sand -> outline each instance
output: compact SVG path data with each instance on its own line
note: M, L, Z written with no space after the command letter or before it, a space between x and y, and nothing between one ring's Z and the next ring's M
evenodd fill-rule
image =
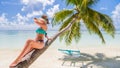
M51 47L38 58L29 68L81 68L79 67L88 68L120 68L120 47L92 47L86 48L88 47L82 47L78 49L81 51L81 55L80 57L76 56L77 57L73 56L69 56L65 54L61 53L63 52L58 51L58 48ZM0 49L0 68L9 68L9 64L18 56L21 50L22 49ZM76 49L71 47L71 48L68 49ZM64 48L62 49L66 49L68 48ZM63 65L64 60L65 62Z

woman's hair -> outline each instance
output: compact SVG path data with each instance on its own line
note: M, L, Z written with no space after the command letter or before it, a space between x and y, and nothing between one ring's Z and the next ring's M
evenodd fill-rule
M49 23L48 19L46 15L42 15L41 18L45 19L47 23L48 25Z

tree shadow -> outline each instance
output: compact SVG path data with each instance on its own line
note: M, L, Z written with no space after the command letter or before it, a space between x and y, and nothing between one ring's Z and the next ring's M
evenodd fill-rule
M95 68L93 67L97 68L99 67L102 68L120 68L120 56L110 57L112 58L107 57L102 53L96 53L95 55L91 55L86 53L80 53L80 56L74 56L66 55L66 53L63 57L63 58L58 59L63 61L62 66L71 66L83 68ZM76 65L76 63L78 64L80 65ZM68 63L70 64L67 64Z
M85 65L86 67L90 65L93 65L97 67L106 68L120 68L120 59L119 61L120 57L120 56L110 57L112 58L107 57L102 53L96 53L94 57L97 59L93 60L91 61L93 62L90 62Z

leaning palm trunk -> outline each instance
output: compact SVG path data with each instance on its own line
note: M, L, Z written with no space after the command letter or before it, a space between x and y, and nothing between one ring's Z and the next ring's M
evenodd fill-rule
M37 58L45 52L52 43L52 41L53 43L55 39L61 34L68 30L74 22L75 22L76 18L72 18L74 19L69 23L67 27L66 27L62 30L57 33L52 39L53 40L47 40L45 43L45 47L42 49L34 49L24 57L29 56L21 62L15 67L12 68L28 68ZM31 54L31 55L28 54L32 53Z

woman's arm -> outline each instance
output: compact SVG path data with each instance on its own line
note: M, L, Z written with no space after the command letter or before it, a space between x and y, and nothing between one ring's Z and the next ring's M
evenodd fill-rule
M48 39L49 40L48 36L44 36Z
M47 33L45 36L48 40L53 40L47 36Z
M42 20L40 20L36 18L34 18L34 22L39 25L44 24L44 21Z

